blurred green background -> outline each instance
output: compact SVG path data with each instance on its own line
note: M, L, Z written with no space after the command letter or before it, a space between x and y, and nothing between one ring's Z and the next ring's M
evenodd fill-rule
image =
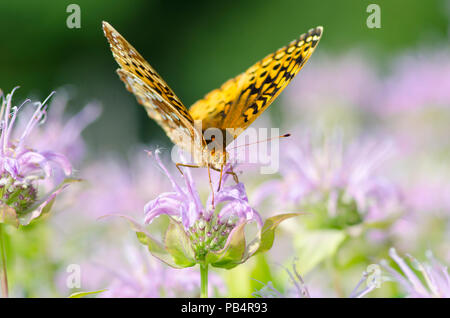
M128 93L114 71L117 67L101 29L101 20L108 21L138 50L163 77L184 103L188 106L225 81L243 71L253 63L291 41L310 28L319 25L324 25L324 35L318 51L330 54L342 54L355 47L366 48L381 64L395 53L416 46L433 46L448 40L448 1L398 0L375 1L381 8L381 29L369 29L366 25L368 0L322 1L283 0L279 1L169 1L147 0L121 1L75 1L81 8L81 29L68 29L66 7L74 1L0 1L0 31L2 42L0 53L0 87L7 93L16 85L23 87L15 94L17 103L26 97L42 99L55 89L69 85L74 94L68 112L75 112L89 101L98 100L103 104L104 112L98 123L88 128L85 136L94 152L124 151L136 142L168 144L168 140L154 122L148 119L142 107L138 107L134 97Z

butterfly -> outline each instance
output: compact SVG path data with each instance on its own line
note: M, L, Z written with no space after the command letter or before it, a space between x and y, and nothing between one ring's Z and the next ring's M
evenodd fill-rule
M223 168L229 158L225 147L248 127L278 96L297 74L313 53L323 33L323 28L319 26L310 30L286 46L267 56L236 77L227 81L219 88L212 91L195 103L188 110L153 67L138 53L136 49L107 22L103 22L103 31L109 42L114 58L120 67L117 72L127 89L135 95L138 102L144 106L149 117L156 121L164 130L173 143L190 152L195 164L178 163L177 167L182 171L178 166L195 167L207 167L211 184L210 168L220 172L219 189L221 184ZM232 170L227 172L232 174L237 182L237 175ZM208 133L211 129L216 131L212 134Z

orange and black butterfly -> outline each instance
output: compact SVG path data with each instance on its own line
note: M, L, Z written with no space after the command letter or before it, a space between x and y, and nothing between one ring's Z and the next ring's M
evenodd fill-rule
M192 167L208 167L221 172L228 159L225 147L252 123L276 98L297 74L313 53L322 35L323 27L318 27L310 30L286 46L267 56L236 77L227 81L219 88L212 91L194 104L188 110L161 77L137 51L134 47L130 44L107 22L103 22L103 28L105 35L109 42L114 57L120 67L117 72L129 91L135 95L139 103L144 106L149 116L161 126L173 143L190 152L195 163L191 165L177 164ZM209 128L219 129L226 140L219 145L214 137L206 139L204 133ZM195 124L201 120L201 127Z

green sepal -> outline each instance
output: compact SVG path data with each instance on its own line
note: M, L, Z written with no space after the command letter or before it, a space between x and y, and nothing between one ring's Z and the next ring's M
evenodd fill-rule
M275 231L279 224L283 221L287 219L301 215L303 213L289 213L285 214L281 214L268 218L265 222L262 228L260 236L260 240L259 244L252 245L249 247L257 250L252 253L251 249L249 257L258 253L262 253L267 251L272 248L275 236Z
M192 246L189 238L186 233L182 224L176 221L171 217L169 217L170 221L169 225L165 233L164 242L165 248L169 254L173 257L174 262L181 267L189 267L193 266L197 263L195 257L195 253Z
M20 213L19 217L18 217L20 225L27 225L31 222L44 217L49 214L53 205L57 195L65 189L69 184L82 181L81 179L71 178L65 178L62 182L49 192L49 194L37 202L36 202L30 207L24 211Z
M235 227L230 233L225 245L222 249L216 252L210 252L206 255L205 260L205 264L210 264L215 267L230 269L240 264L241 263L246 251L246 247L245 234L244 229L247 222L243 222Z
M146 229L130 217L126 215L114 214L111 214L103 216L99 219L107 217L116 216L123 218L128 221L133 231L135 231L137 237L140 243L146 246L151 254L158 259L169 266L177 269L184 268L184 266L181 266L176 263L172 255L167 251L165 246L160 242L152 237L146 230Z

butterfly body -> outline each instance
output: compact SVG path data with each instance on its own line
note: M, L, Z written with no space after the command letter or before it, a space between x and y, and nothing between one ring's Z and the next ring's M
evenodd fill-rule
M134 47L130 44L107 22L103 22L103 28L105 35L108 40L114 57L120 67L117 71L126 88L135 95L139 103L145 107L147 114L163 128L172 142L191 153L194 164L188 166L197 167L206 167L221 171L230 158L225 148L254 121L276 98L300 70L312 54L321 37L323 29L319 27L310 30L286 46L267 56L236 77L227 81L219 88L212 91L191 106L188 110L161 77L137 51Z
M206 146L194 151L190 151L193 163L199 167L210 167L216 170L220 170L222 166L226 165L229 160L229 153L225 150L220 150L220 148L215 146L211 147Z

